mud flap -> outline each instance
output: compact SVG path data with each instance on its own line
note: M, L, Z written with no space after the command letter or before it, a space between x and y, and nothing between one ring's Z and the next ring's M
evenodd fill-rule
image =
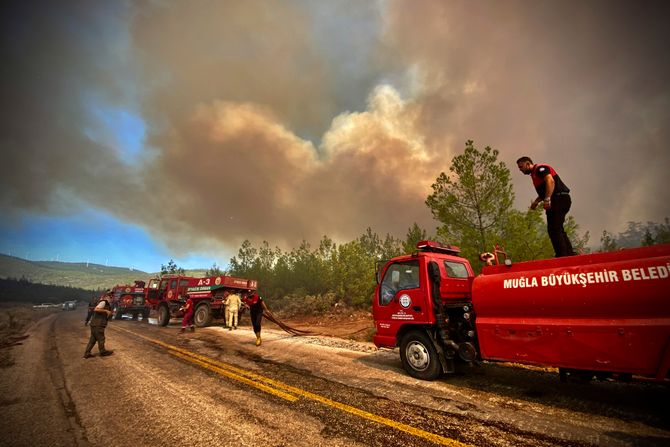
M441 344L433 335L430 331L427 331L431 341L437 352L439 361L442 367L442 371L445 373L455 373L455 366L453 358L448 359Z
M429 275L431 282L431 297L433 305L433 310L436 320L437 331L440 341L433 335L431 331L427 331L430 338L438 354L438 357L444 373L451 373L455 372L454 355L447 356L444 350L444 345L449 342L444 321L444 310L441 302L440 291L440 273L438 264L434 261L431 261L428 266Z

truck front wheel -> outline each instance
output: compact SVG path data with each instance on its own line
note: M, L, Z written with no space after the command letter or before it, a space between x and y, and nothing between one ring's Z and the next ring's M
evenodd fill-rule
M210 324L212 318L212 314L210 308L207 304L200 304L196 309L193 317L195 326L200 327L204 327Z
M422 331L411 331L404 335L400 344L400 355L403 366L407 373L413 377L424 380L433 380L439 377L441 372L441 368L437 352L430 339L426 333Z
M163 327L168 325L170 317L170 313L169 310L166 305L163 305L159 307L158 311L157 322L159 326L163 326Z

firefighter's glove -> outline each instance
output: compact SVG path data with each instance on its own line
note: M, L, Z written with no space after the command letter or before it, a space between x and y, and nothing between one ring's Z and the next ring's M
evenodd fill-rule
M547 210L551 208L551 201L549 199L545 199L543 202L543 206L545 210Z

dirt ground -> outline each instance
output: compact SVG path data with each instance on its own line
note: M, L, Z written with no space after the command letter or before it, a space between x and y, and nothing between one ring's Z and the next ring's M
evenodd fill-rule
M281 321L294 328L311 331L313 335L319 335L328 336L358 341L372 341L372 336L374 333L374 322L371 313L367 311L344 311L325 315L313 316L298 316L290 318L281 318ZM269 322L265 322L270 327L276 326Z
M0 308L0 368L9 366L13 364L13 359L9 348L22 344L27 337L24 333L29 326L40 319L49 314L59 311L59 309L44 309L36 310L28 305L23 305L3 304Z

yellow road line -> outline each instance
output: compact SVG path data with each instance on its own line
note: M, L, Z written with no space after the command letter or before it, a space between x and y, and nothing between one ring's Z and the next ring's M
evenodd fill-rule
M295 396L270 387L234 373L221 367L226 364L219 365L208 362L206 357L200 356L191 352L169 344L136 333L119 327L114 327L114 329L134 335L144 339L148 341L166 348L173 355L195 364L201 367L227 377L247 384L268 393L293 402L299 399Z
M298 400L296 396L286 393L280 391L249 379L230 372L216 366L208 364L196 359L178 352L172 352L171 354L187 361L198 365L206 369L241 382L245 383L273 395L280 397L289 401L294 402Z
M422 430L407 424L401 423L325 397L243 369L191 352L170 344L128 330L115 327L117 329L131 334L168 349L174 355L231 378L238 380L275 395L283 392L256 382L259 381L285 391L323 404L360 417L430 441L440 445L455 447L469 447L469 445L456 440ZM281 396L285 399L293 401L298 400L294 395L285 394L293 399Z

